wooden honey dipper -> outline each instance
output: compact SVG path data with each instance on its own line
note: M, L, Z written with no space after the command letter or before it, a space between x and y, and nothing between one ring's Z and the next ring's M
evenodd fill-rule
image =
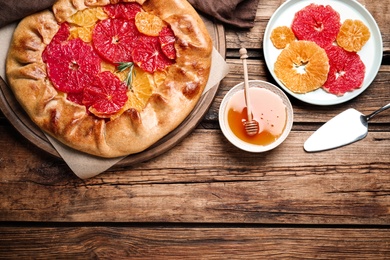
M248 58L247 51L245 48L241 48L239 52L241 56L240 57L243 63L244 73L244 85L245 101L247 109L247 118L248 120L244 122L244 124L247 135L252 136L256 135L258 133L259 129L259 125L257 121L253 119L251 110L251 106L249 96L248 72L246 59Z

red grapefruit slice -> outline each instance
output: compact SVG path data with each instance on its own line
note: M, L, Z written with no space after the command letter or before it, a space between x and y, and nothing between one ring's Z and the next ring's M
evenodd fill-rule
M48 74L55 87L60 91L67 93L79 93L83 91L84 87L91 83L100 70L100 64L101 60L97 54L96 54L91 46L79 39L75 39L70 41L58 42L53 42L48 45L43 54L43 59L45 63L46 61Z
M341 26L340 17L339 13L332 8L331 6L327 5L328 6L318 5L313 3L305 7L296 13L293 20L291 27L297 39L302 40L306 40L313 41L323 48L333 43L336 39L338 33Z
M125 20L121 19L106 19L106 20L99 22L95 27L93 32L92 41L95 48L99 55L111 63L130 62L133 60L131 54L135 43L140 34L137 29L135 25L134 21Z
M52 42L61 42L65 41L69 38L70 34L70 28L69 24L65 22L66 23L62 23L58 31L55 35L52 40Z
M70 27L68 23L62 23L59 29L51 41L46 47L42 54L43 61L47 64L47 61L53 54L61 49L61 43L67 41L70 35Z
M120 3L116 4L111 4L104 7L104 11L106 12L108 16L112 18L123 19L129 19L127 20L135 19L135 17L137 13L142 11L142 6L137 3Z
M132 54L133 58L135 64L142 69L147 72L152 73L158 70L160 71L164 70L167 66L172 65L174 62L171 60L163 53L158 37L148 36L142 35L137 42L137 47L135 47Z
M106 71L97 75L97 76L91 85L88 86L84 89L83 104L88 107L90 112L101 118L109 118L113 114L119 111L124 105L128 99L127 93L127 86L111 72Z
M353 52L349 52L338 46L333 46L333 45L326 48L326 52L328 56L329 60L330 67L328 75L328 78L323 87L328 92L339 96L343 95L347 92L361 87L364 79L365 73L365 66L360 57L357 53Z
M164 27L159 34L159 39L162 51L168 58L173 60L176 59L175 39L175 37L174 33L170 27Z
M67 100L71 101L72 102L80 105L84 105L83 102L83 97L84 93L82 92L78 93L68 93L67 96Z

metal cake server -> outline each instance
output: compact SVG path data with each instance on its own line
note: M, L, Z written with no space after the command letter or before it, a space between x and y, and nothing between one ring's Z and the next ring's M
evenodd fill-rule
M390 103L389 103L367 116L356 110L351 108L339 114L320 127L320 128L309 137L304 144L305 151L310 152L315 152L327 150L340 147L360 140L366 137L368 132L368 121L377 114L385 110L390 108Z

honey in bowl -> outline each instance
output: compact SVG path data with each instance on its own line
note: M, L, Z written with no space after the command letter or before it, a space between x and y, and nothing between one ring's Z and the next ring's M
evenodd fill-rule
M282 99L276 94L268 89L253 87L249 89L249 96L251 103L251 107L253 119L257 121L259 125L259 131L256 135L250 136L246 133L244 122L247 121L247 108L245 102L244 90L240 90L233 95L229 101L226 107L227 124L234 135L244 142L256 145L265 146L275 142L283 133L286 127L287 117L287 109Z
M244 124L247 119L247 108L245 102L245 97L244 90L240 90L233 95L227 105L227 122L229 127L233 134L243 141L251 144L264 146L275 142L282 134L286 126L287 118L287 109L283 101L278 95L267 89L263 88L255 88L249 88L249 96L251 103L251 107L253 119L257 121L259 125L259 131L256 135L250 136L246 133Z
M291 103L286 94L278 87L268 82L259 80L248 80L252 114L259 125L259 133L252 137L246 134L243 123L247 118L244 94L244 82L240 83L231 88L223 98L219 110L219 124L223 134L231 144L244 151L257 153L269 151L279 146L288 136L292 128L294 115Z

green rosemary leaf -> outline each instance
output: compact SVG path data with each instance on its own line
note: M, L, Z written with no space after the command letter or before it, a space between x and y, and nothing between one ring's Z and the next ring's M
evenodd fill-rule
M125 80L126 85L127 85L130 90L132 89L132 79L133 75L134 63L130 62L119 62L117 68L119 72L121 72L127 69L129 69L129 71Z

